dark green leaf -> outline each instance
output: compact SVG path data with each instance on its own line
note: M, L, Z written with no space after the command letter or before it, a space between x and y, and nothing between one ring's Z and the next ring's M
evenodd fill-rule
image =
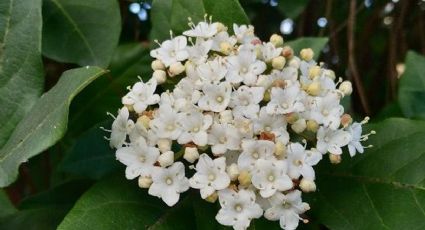
M425 119L425 76L424 72L425 68L425 57L414 52L410 51L407 55L405 63L405 70L404 74L400 77L398 100L403 113L407 117L414 117L418 118Z
M99 128L102 126L105 127L111 127L111 122L104 122L99 125L97 125L80 136L78 138L62 162L59 167L61 171L93 179L99 179L117 169L120 165L116 159L115 156L114 150L110 148L107 141L103 137L108 134Z
M94 186L82 196L60 225L59 228L63 230L80 228L81 229L103 229L101 230L113 229L194 229L194 216L190 196L182 197L178 204L171 208L167 207L158 199L147 194L147 191L138 188L137 184L127 181L123 174L105 179Z
M34 230L38 229L42 230L55 229L66 214L71 208L74 203L91 184L89 181L73 181L58 186L27 199L22 202L19 207L20 210L12 215L0 220L0 229L12 229L10 230L19 229L30 229Z
M316 61L319 57L321 52L327 43L328 42L328 38L324 37L304 37L298 39L286 42L285 42L284 46L285 45L291 46L294 51L295 55L297 55L298 56L300 51L305 48L311 48L314 52L314 58Z
M0 106L0 148L5 144L16 126L35 102L43 90L43 72L41 58L41 28L42 24L41 13L41 0L2 0L0 3Z
M297 1L291 0L282 0L278 2L278 9L286 16L293 19L297 18L304 10L307 5L309 1L310 0L295 0Z
M370 129L376 130L377 134L370 138L370 142L375 146L363 154L350 159L344 159L342 164L335 167L322 164L317 177L318 192L312 194L313 200L311 206L314 217L331 229L421 229L425 227L425 150L422 143L425 138L425 122L397 118L388 120L369 126Z
M58 83L49 91L42 96L19 124L12 134L9 140L0 151L0 186L3 187L8 185L15 180L18 172L18 167L21 163L26 161L31 157L36 155L43 151L52 145L62 137L66 131L67 125L69 105L76 94L96 78L104 74L106 71L97 67L85 67L83 68L75 69L64 72Z
M82 66L89 65L95 65L103 67L109 66L108 65L119 38L121 27L121 19L119 10L118 1L114 0L44 0L43 5L43 54L52 59L62 62L76 63Z
M174 34L179 34L188 29L188 17L191 17L194 22L198 22L204 19L204 15L207 14L213 18L213 21L221 22L227 26L232 30L233 23L242 24L248 24L249 22L248 18L237 0L160 0L154 0L152 8L152 21L153 23L150 38L162 40L169 38L169 31L172 30Z
M4 190L0 190L0 218L2 218L12 214L16 212L16 209L11 202L8 197Z

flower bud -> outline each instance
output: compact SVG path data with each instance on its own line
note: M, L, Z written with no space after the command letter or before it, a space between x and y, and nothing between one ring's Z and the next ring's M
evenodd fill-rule
M314 79L316 77L320 75L321 69L319 66L313 66L309 68L308 74L310 79Z
M229 55L232 51L233 48L229 42L221 42L219 46L220 48L220 52L224 54L225 55Z
M298 119L298 114L293 112L294 113L291 113L285 114L286 120L289 124L291 124L295 123Z
M169 139L159 139L157 142L158 148L162 154L163 153L164 153L171 150L172 141Z
M307 130L308 130L314 133L317 132L317 131L319 127L318 123L314 120L308 120L307 123Z
M343 114L341 117L341 125L345 128L349 126L351 124L353 120L351 116L352 115L347 114Z
M131 105L125 104L127 105L123 105L128 109L129 112L133 112L134 110L134 109L133 105Z
M140 188L149 188L151 186L152 182L152 181L151 177L144 176L140 176L138 179L138 184Z
M218 198L218 194L219 193L215 192L213 193L209 196L205 198L206 201L211 203L215 203Z
M284 41L283 42L283 37L277 34L273 34L270 38L270 41L274 46L278 47L282 46Z
M267 75L260 75L257 79L256 85L259 86L261 86L265 88L268 86L269 82L269 76Z
M272 87L284 88L286 87L286 83L285 81L281 79L279 79L275 80L272 84Z
M158 157L158 161L160 165L160 166L165 167L172 165L174 162L174 152L172 151L168 151L163 153Z
M288 64L289 66L297 69L300 67L300 59L298 57L295 57L291 58Z
M241 171L240 172L240 173L238 177L238 182L239 180L240 185L245 186L247 186L251 184L251 176L249 172L245 170Z
M331 78L329 79L334 80L336 79L335 72L331 70L327 69L324 69L323 71L323 75L326 77Z
M302 133L306 128L307 127L305 119L299 119L291 125L291 128L297 133Z
M151 67L154 71L155 70L165 70L165 66L160 60L157 59L153 61L152 60Z
M239 169L237 165L238 164L232 163L231 165L227 167L226 171L229 176L231 180L232 181L236 181L234 180L238 179L239 173Z
M155 70L153 74L153 78L155 78L155 80L156 80L158 84L162 84L166 81L167 77L166 76L166 72L162 70Z
M317 96L319 95L321 91L321 87L320 82L312 82L312 83L308 85L306 92L310 95L313 96Z
M277 141L275 145L275 150L274 154L277 156L285 156L286 154L286 145L281 142L282 141Z
M305 48L307 49L302 49L300 52L300 56L303 60L308 61L312 60L314 56L314 53L312 49L310 48Z
M185 67L181 62L177 62L172 64L171 64L169 68L169 73L171 77L178 75L185 71Z
M224 32L222 31L227 31L227 27L222 23L218 22L214 23L216 24L217 33Z
M195 147L186 147L185 150L183 158L187 161L191 163L194 163L199 157L199 153L197 148Z
M300 183L299 186L300 187L302 191L308 193L308 192L312 192L316 191L316 185L314 181L306 179L307 178L303 178Z
M289 46L284 46L281 53L283 57L285 57L287 59L291 59L293 57L294 53L293 49Z
M285 58L283 56L279 56L272 59L272 67L275 69L281 70L283 69L286 62Z
M221 112L220 111L219 118L220 122L223 123L231 123L233 121L233 117L232 110L226 110Z
M340 155L333 154L329 154L329 158L331 163L334 164L339 164L341 161L342 160Z
M270 90L265 90L263 98L264 103L265 102L269 102L271 99L271 97Z
M137 119L136 124L140 125L147 129L149 128L149 125L151 120L147 115L143 115L141 116Z
M352 87L352 85L350 81L345 81L341 83L339 87L339 90L346 96L351 94L353 90Z

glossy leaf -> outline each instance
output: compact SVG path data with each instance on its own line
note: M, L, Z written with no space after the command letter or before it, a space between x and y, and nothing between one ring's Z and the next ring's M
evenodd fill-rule
M207 14L213 18L213 21L221 22L227 26L232 30L233 23L240 24L248 24L249 22L248 18L237 0L160 0L154 0L152 7L152 21L153 23L150 38L162 40L170 38L169 31L172 30L174 34L179 34L188 29L188 16L195 22L198 22L204 19L204 15Z
M91 82L107 71L97 67L82 67L84 68L75 69L64 72L58 83L49 91L40 98L28 113L26 117L22 120L14 131L9 140L0 151L0 186L3 187L8 185L14 181L18 173L18 168L21 163L27 161L29 158L38 154L51 146L63 136L67 128L68 113L70 104L75 95Z
M2 0L0 3L0 106L0 148L6 143L14 129L38 98L43 89L43 71L41 57L41 29L42 25L41 12L41 0Z
M314 52L314 58L316 61L319 57L321 52L327 43L329 39L325 37L304 37L298 39L286 42L283 44L290 46L294 51L294 55L295 53L298 57L300 51L305 48L311 48Z
M425 77L424 73L425 67L425 57L414 52L410 51L407 55L405 62L405 71L400 78L398 100L403 113L407 117L413 117L418 118L425 119Z
M121 19L119 9L118 1L114 0L44 0L43 5L43 54L52 59L62 62L76 63L82 66L89 65L95 65L103 67L108 66L114 50L117 45L121 28Z
M425 225L425 150L422 143L425 138L425 122L396 118L392 118L368 127L377 131L377 135L371 137L369 142L375 146L364 153L351 159L344 159L342 164L335 167L326 164L322 164L317 177L318 191L312 195L313 199L311 206L314 217L331 229L422 229Z
M304 10L307 5L309 1L310 0L296 0L298 1L290 0L280 0L282 1L278 1L278 9L286 16L293 19L297 18Z
M16 212L16 208L13 205L9 199L9 198L4 190L0 190L0 219L4 217L8 216Z

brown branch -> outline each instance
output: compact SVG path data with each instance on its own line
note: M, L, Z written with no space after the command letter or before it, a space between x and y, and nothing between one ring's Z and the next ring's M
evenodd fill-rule
M349 14L347 28L348 50L348 63L349 71L360 99L361 105L366 115L370 115L370 110L368 104L365 93L357 67L355 57L355 39L354 32L356 16L356 0L350 0Z

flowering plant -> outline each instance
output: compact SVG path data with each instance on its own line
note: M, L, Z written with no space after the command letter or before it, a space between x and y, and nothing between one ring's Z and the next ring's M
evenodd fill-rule
M190 29L159 44L159 48L152 50L150 54L155 59L152 63L153 75L147 83L141 80L133 85L122 99L122 106L112 125L110 145L116 149L116 158L127 167L125 173L127 179L138 179L140 188L147 188L149 194L160 198L169 206L176 205L181 194L190 188L199 189L201 197L210 202L219 201L221 208L215 218L220 224L239 229L248 229L251 220L262 216L271 221L279 220L282 229L295 229L300 221L309 222L302 214L311 208L301 199L302 192L316 191L314 166L327 154L332 163L340 163L343 148L347 146L351 156L364 151L362 143L371 133L362 136L362 125L367 122L367 118L360 122L353 122L351 116L345 113L340 101L343 97L351 94L352 89L350 81L337 80L333 71L325 68L324 64L315 62L312 49L302 49L298 57L290 47L285 45L282 36L274 35L265 43L255 36L253 25L233 25L233 35L223 24L210 19L195 24L189 20ZM172 90L160 86L177 82Z

